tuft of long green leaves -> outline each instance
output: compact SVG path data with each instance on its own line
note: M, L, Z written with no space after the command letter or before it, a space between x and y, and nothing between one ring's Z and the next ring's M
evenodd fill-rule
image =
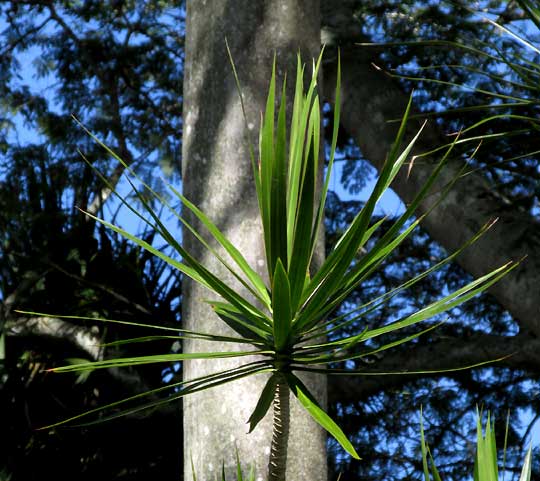
M177 330L177 337L249 345L249 349L237 352L178 353L81 363L54 368L54 372L74 372L159 362L177 362L191 358L211 363L212 359L256 354L260 360L213 374L167 386L87 412L61 422L80 422L86 419L109 419L146 408L156 407L167 401L257 374L270 373L270 378L250 419L250 431L254 429L270 408L278 377L285 380L293 394L314 420L330 433L352 457L359 459L358 453L340 428L323 409L297 375L301 371L319 372L325 375L374 375L359 369L340 368L334 364L363 357L375 352L363 346L366 341L421 323L469 300L486 289L516 267L516 263L510 262L415 312L385 326L373 329L363 322L365 313L381 306L404 289L410 287L452 259L487 230L489 225L482 228L475 237L439 264L380 297L343 315L332 315L352 291L368 278L411 233L421 220L414 217L416 209L430 189L446 161L450 147L413 201L390 229L372 246L369 241L381 223L373 223L372 218L377 203L408 159L420 132L410 142L403 144L411 103L407 107L393 147L387 158L372 194L316 272L310 270L324 214L324 208L336 147L340 113L340 68L338 63L333 132L330 148L330 157L322 188L318 185L321 136L320 100L317 91L317 77L321 62L322 54L312 68L309 86L304 90L305 67L298 56L291 121L286 123L287 100L285 81L278 96L275 64L272 71L266 107L260 130L258 162L253 161L255 182L264 233L268 284L249 264L242 254L208 217L173 187L169 185L170 191L202 224L207 232L199 232L174 210L168 201L143 182L122 159L89 132L127 171L142 208L138 212L118 194L123 203L166 240L182 259L178 261L116 225L95 217L96 221L122 235L220 296L221 301L207 301L215 313L235 333L228 336L215 336L211 333ZM174 214L179 220L247 289L250 295L244 296L204 266L175 239L148 201L152 197ZM431 329L430 327L404 339L380 344L376 353L406 342ZM340 330L354 323L360 326L357 334L338 336ZM212 236L220 247L215 250L205 239L205 235ZM170 391L169 398L155 400L152 395ZM136 338L124 342L148 342L149 338Z
M490 413L488 411L485 427L482 426L482 413L477 413L477 426L476 449L473 477L474 481L499 481L499 469L497 457L497 450L494 424L491 419ZM422 415L421 413L420 424L420 440L424 481L443 481L436 466L433 456L425 439ZM531 466L532 444L526 453L520 476L519 481L530 481L531 477ZM503 450L505 458L506 452L506 445ZM505 469L503 457L503 471Z

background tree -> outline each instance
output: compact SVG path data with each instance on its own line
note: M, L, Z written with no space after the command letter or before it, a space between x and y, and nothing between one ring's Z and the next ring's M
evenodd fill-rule
M183 56L184 12L181 2L54 2L14 1L1 4L3 40L0 70L3 103L1 139L2 225L1 280L4 318L7 325L7 359L2 391L5 419L13 433L24 433L16 445L8 441L1 454L12 460L15 446L29 446L44 466L53 464L66 445L74 449L80 434L52 434L58 443L22 428L30 411L33 425L45 403L30 402L14 417L14 409L49 392L75 409L81 398L94 403L93 381L101 394L116 385L124 393L129 385L112 383L112 375L89 381L74 392L70 380L31 375L36 362L63 362L65 345L73 346L75 356L82 356L81 349L73 344L73 329L43 333L42 324L13 315L13 307L43 308L46 312L101 312L139 318L143 314L109 292L117 293L149 310L148 318L177 319L178 305L172 301L179 294L132 248L109 236L109 242L74 210L74 206L117 209L92 172L78 157L77 147L113 181L120 177L92 142L75 128L69 116L72 112L141 172L151 173L159 157L178 163ZM538 290L538 163L535 155L507 160L537 150L535 136L523 132L520 137L496 137L478 152L473 165L481 169L456 184L456 192L425 225L428 233L419 235L392 260L378 281L366 286L351 302L367 297L436 260L442 251L433 238L449 249L492 216L502 217L485 242L455 265L399 301L405 309L461 281L468 273L486 272L492 263L529 254L522 270L484 300L459 311L435 337L418 340L413 357L409 347L378 360L377 368L424 366L427 358L433 367L453 366L516 352L499 367L447 376L442 380L398 377L374 378L359 384L338 382L330 384L329 401L338 414L347 413L350 433L355 433L366 461L352 465L336 457L340 468L371 477L417 477L419 456L409 438L417 434L417 413L420 402L426 406L427 431L436 454L446 456L447 468L458 479L466 468L456 446L468 450L464 435L474 426L466 421L476 402L484 402L502 418L509 406L512 410L511 446L521 448L518 408L533 409L538 395L538 311L535 304ZM370 174L368 163L380 165L394 134L395 125L384 121L400 117L411 81L394 79L372 65L456 83L466 81L480 89L494 91L501 83L481 72L500 73L505 64L483 58L481 66L474 54L451 48L402 46L391 48L359 47L356 42L429 39L469 42L474 38L487 43L495 57L520 47L495 34L494 28L462 7L469 3L431 4L347 0L321 3L321 22L325 41L341 46L343 67L343 135L341 139L344 185L353 192L362 187ZM487 102L478 92L468 93L447 84L415 81L419 110L471 107ZM468 109L432 121L421 150L428 150L448 141L442 134L474 123L484 112ZM523 11L513 2L485 2L481 7L514 29L523 26ZM343 227L344 218L357 208L355 201L340 201L341 189L328 207L328 236ZM122 471L135 478L143 469L130 467L126 457L107 456L111 479ZM405 201L423 176L419 159L408 180L400 179L396 188ZM15 463L13 479L27 479L34 463ZM326 85L332 87L333 60L330 54L323 70ZM529 94L517 85L507 85L502 93L526 98ZM147 377L132 376L133 384L160 382L160 372ZM169 442L157 446L157 436L142 436L165 455ZM506 131L508 120L485 125L494 132ZM90 471L106 456L85 455ZM34 57L37 83L23 71ZM387 322L384 309L369 322ZM154 295L141 304L143 286ZM518 107L535 115L534 104ZM352 134L362 151L355 148L346 133ZM72 467L77 473L79 456L73 455ZM28 137L27 130L39 132L38 137Z
M278 83L288 74L290 100L294 82L298 50L305 59L318 58L320 24L318 2L293 2L280 0L264 2L215 0L202 7L198 1L187 2L186 43L186 64L184 86L183 188L186 196L203 210L238 248L261 275L266 272L263 237L242 110L224 40L229 39L232 57L238 68L251 140L256 146L261 113L264 109L274 52L277 60ZM269 451L260 448L271 446L271 416L250 435L246 437L246 423L254 409L266 379L250 379L184 398L184 435L186 448L184 460L184 479L191 478L191 457L197 475L210 480L210 470L224 458L229 472L234 473L234 449L238 448L242 460L255 463L257 476L265 476ZM287 479L326 480L325 435L295 400L291 399L291 423L288 454ZM233 332L199 299L208 297L207 289L188 281L184 287L183 320L188 329L224 334ZM192 252L222 278L230 282L235 280L200 243L186 236L186 249ZM221 360L217 363L189 362L184 364L184 376L189 379L229 368L239 361ZM216 343L184 342L186 352L217 350ZM313 376L310 381L315 393L324 404L326 395L324 378Z
M129 373L111 372L74 385L75 379L54 379L41 373L45 367L65 362L66 357L97 358L105 354L97 343L113 341L121 334L113 327L104 328L98 323L76 324L57 319L31 318L14 314L13 309L31 306L41 312L113 317L126 320L160 319L165 325L179 323L179 280L137 249L86 220L77 207L115 217L119 208L92 168L100 170L114 185L122 174L70 119L72 112L109 142L135 167L150 175L159 156L166 168L178 152L181 104L181 50L178 37L166 33L176 17L183 18L180 9L172 10L173 4L150 7L143 2L114 6L91 2L71 6L67 3L10 2L1 6L3 39L1 56L2 102L0 215L2 316L5 323L7 356L1 384L2 426L6 426L1 451L3 469L14 479L31 479L47 471L67 480L77 476L116 478L154 475L178 470L180 454L180 433L165 427L181 421L174 410L146 419L136 419L90 431L38 432L34 429L62 416L162 381L162 369L147 369ZM76 149L83 150L90 164L83 162ZM143 440L162 439L154 444ZM149 242L154 233L147 232Z

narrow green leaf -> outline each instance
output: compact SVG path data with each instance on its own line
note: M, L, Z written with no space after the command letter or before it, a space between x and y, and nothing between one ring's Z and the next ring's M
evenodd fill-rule
M186 334L188 335L168 336L160 335L148 336L144 336L133 338L119 340L100 344L100 347L114 347L131 344L136 344L167 340L173 340L194 339L216 342L223 342L251 344L255 343L256 344L264 345L265 344L252 338L221 336L205 336Z
M267 372L271 370L270 368L258 368L217 379L210 383L195 386L191 386L167 398L151 402L105 416L96 421L91 421L76 425L82 427L89 426L104 422L109 421L128 415L132 415L142 411L154 408L158 408L163 405L168 403L173 402L186 396L192 394L217 387L246 377ZM80 415L58 424L63 424L68 421L72 421L85 416L89 413L84 413ZM100 411L110 407L109 405L102 408L95 410Z
M277 134L275 148L275 155L272 172L270 218L271 240L272 251L271 256L271 263L268 267L268 272L274 272L277 259L280 259L287 266L287 244L286 225L285 220L287 215L286 211L287 179L286 108L286 78L283 83L282 92L278 116Z
M313 396L299 378L291 373L286 373L285 376L290 389L314 420L330 433L349 454L356 459L361 459L351 443L341 429L319 405Z
M423 421L422 406L420 409L420 426L421 444L422 462L424 478L424 481L431 481L430 479L428 463L427 454L427 446L425 441L424 432Z
M440 322L409 336L404 337L392 342L384 344L380 347L359 353L343 354L332 353L325 356L303 358L299 356L294 356L294 362L298 362L315 365L316 364L326 364L364 358L368 357L383 351L388 350L411 341L439 327L444 322ZM362 333L354 337L354 342L349 346L345 344L341 349L347 349L349 352L357 344L366 340L366 334L370 331L367 327Z
M340 53L338 49L337 75L336 86L334 98L334 108L333 129L329 161L321 194L313 231L313 237L311 241L310 257L310 263L313 256L317 242L318 235L320 226L323 221L324 215L324 210L332 171L334 162L337 143L337 139L339 130L341 99L341 91L340 87L341 83L341 70Z
M437 271L453 260L463 251L483 236L495 223L496 219L487 223L478 230L474 236L467 240L462 246L447 257L420 274L393 289L350 311L326 322L312 330L312 335L302 339L307 340L319 336L325 333L329 334L352 324L363 318L368 314L383 306L387 302L404 290L414 285L432 273ZM352 318L353 313L360 313ZM327 327L332 325L332 328Z
M249 432L250 434L258 424L265 416L273 402L275 394L275 389L277 384L278 378L277 374L275 372L268 380L260 396L256 406L248 421L250 425Z
M259 299L263 301L267 307L271 306L267 288L264 282L257 272L252 268L242 254L238 250L203 212L193 204L171 185L167 184L173 192L189 210L195 214L213 236L222 246L236 263L251 282L253 286L257 289Z
M243 475L239 456L239 452L237 446L235 448L236 461L237 473L237 481L243 481Z
M441 313L449 310L467 301L478 294L484 291L511 271L516 268L519 264L510 262L489 273L481 277L452 293L416 312L400 320L383 327L371 330L366 335L366 339L371 339L380 335L406 327L422 321Z
M199 388L207 382L212 382L216 380L229 378L232 376L255 372L263 372L268 369L264 367L264 362L260 361L256 361L243 366L214 373L189 380L185 380L140 393L106 405L89 410L80 414L53 424L45 426L39 429L48 429L63 425L68 424L81 418L98 414L108 409L116 409L131 402L138 402L142 399L168 391L172 391L183 386L194 386Z
M475 368L492 364L502 361L512 356L512 354L498 358L464 366L460 366L444 369L433 370L401 371L368 371L352 369L320 368L316 368L302 365L292 364L292 370L299 371L317 373L326 375L349 376L364 376L368 377L372 376L395 375L414 375L437 374L461 371L469 370Z
M434 480L435 481L442 481L442 480L436 467L434 459L428 446L428 453L430 458L432 473Z
M532 467L532 444L527 451L525 458L523 467L520 476L519 481L530 481L531 477Z
M262 211L262 196L260 180L255 158L255 149L250 137L247 116L243 98L243 94L239 78L229 46L227 39L225 39L226 48L231 66L236 85L241 107L244 123L245 140L248 146L253 175L254 177L259 207Z
M275 155L274 146L275 99L276 69L276 61L274 56L272 72L268 93L262 127L260 131L260 170L262 207L261 214L263 226L267 259L267 265L271 267L272 261L273 249L271 231L271 203L272 175ZM269 270L270 278L273 272Z
M88 213L85 213L90 217L125 237L166 262L170 265L199 283L217 293L232 304L247 314L254 314L260 317L264 317L264 314L217 277L209 271L186 251L173 239L166 239L170 242L176 243L176 247L183 256L189 262L189 266L173 259L146 242L133 235L121 228Z
M65 315L52 314L29 311L16 310L15 312L28 315L50 317L64 319L83 320L97 322L112 323L156 330L161 330L178 333L184 333L184 336L173 336L173 338L182 337L188 337L198 338L210 341L227 342L250 342L249 337L244 339L227 336L218 336L204 332L181 329L176 327L171 327L128 321L85 316ZM229 306L229 312L241 313L237 310L225 303L216 302L214 304L222 306ZM116 342L105 344L103 345L112 345L123 342L117 340ZM273 333L269 327L267 333Z
M306 303L306 307L295 323L294 328L297 333L316 319L322 317L319 311L325 305L330 294L336 292L344 283L343 277L355 255L362 246L361 242L364 238L377 201L397 174L407 157L420 133L419 131L400 156L397 155L400 139L404 134L405 124L410 107L409 102L395 147L381 171L373 192L361 211L355 218L337 246L326 259L318 273L314 277L309 287L304 294L301 303Z
M272 297L273 321L274 321L273 328L275 349L279 352L283 351L288 345L292 319L291 300L291 291L288 277L284 267L279 258L276 263L276 267L273 278Z
M533 1L527 0L517 0L517 2L520 6L526 13L530 19L534 22L540 30L540 8Z
M190 460L191 464L192 474L193 481L197 481L195 470L193 459L192 455L190 455Z
M243 337L247 338L251 338L255 336L256 339L265 343L269 342L271 333L272 335L274 331L260 319L245 316L231 305L217 301L206 300L206 302L211 306L214 311L226 324Z
M271 351L261 351L204 352L184 353L167 354L144 356L140 356L125 358L118 358L106 360L80 363L47 369L47 371L61 373L68 372L91 371L97 369L120 367L124 367L165 362L175 362L192 359L217 359L235 357L241 357L253 355L271 354Z
M314 143L309 149L309 157L306 162L303 177L303 184L301 188L297 215L294 230L294 234L292 256L289 263L289 273L291 285L291 299L294 312L297 310L302 294L308 272L310 260L310 251L308 247L312 236L314 199L316 186L317 175L315 158L319 152L314 150ZM312 134L308 136L308 142L312 136Z
M303 97L303 69L300 70L300 62L298 63L295 102L293 108L293 119L297 121L291 126L291 143L289 147L289 162L287 203L287 240L289 263L292 255L295 228L299 202L299 197L302 185L302 173L305 169L305 160L304 147L310 147L310 142L306 143L306 134L309 135L308 123L310 118L310 114L317 85L317 76L320 66L323 52L322 51L313 70L310 84L307 93Z

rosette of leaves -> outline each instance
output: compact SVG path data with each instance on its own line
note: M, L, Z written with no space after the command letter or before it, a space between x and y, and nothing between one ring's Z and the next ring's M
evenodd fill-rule
M221 301L208 301L217 316L235 332L228 336L172 328L170 335L132 339L124 342L141 342L166 337L180 339L191 338L245 345L243 351L183 353L101 360L55 368L55 372L76 372L153 363L251 356L249 361L239 367L169 385L82 414L61 423L79 421L83 417L94 415L101 421L173 401L187 395L250 376L265 374L269 377L249 422L251 432L273 405L274 411L274 429L268 479L285 480L289 393L293 394L313 418L336 439L352 457L360 457L340 428L322 408L297 374L311 371L325 375L365 375L363 370L346 369L346 361L366 357L411 340L434 327L370 349L368 341L422 322L467 301L488 288L515 267L516 263L508 263L415 312L374 330L366 326L357 334L338 337L340 329L362 321L364 316L453 259L488 229L489 223L463 247L423 273L344 315L332 314L348 297L420 223L422 216L415 218L414 213L424 197L429 194L437 175L444 166L447 154L436 166L421 190L389 229L365 252L369 241L383 221L371 222L376 204L409 157L419 133L406 146L402 145L410 104L406 111L394 145L370 197L317 271L309 272L324 214L324 208L336 146L339 121L340 87L338 78L329 164L321 190L318 185L321 115L316 83L321 57L313 67L309 88L304 89L305 68L298 57L291 122L287 126L285 84L277 99L275 65L273 70L260 135L258 163L252 153L251 159L263 228L268 280L263 279L208 217L171 185L170 190L201 223L221 247L215 250L196 229L171 207L169 202L141 181L142 188L132 185L142 207L140 213L124 201L126 206L156 230L181 257L179 261L118 226L101 219L96 220L164 260L171 266L218 295ZM249 297L242 295L210 271L188 252L162 222L148 200L153 197L172 211L182 223L234 276L249 293ZM152 395L167 390L171 393L166 399L152 400ZM102 144L135 177L128 165Z

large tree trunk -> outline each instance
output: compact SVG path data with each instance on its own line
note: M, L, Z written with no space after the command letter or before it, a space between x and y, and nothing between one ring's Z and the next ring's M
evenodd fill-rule
M184 89L183 186L185 194L208 214L261 273L265 270L262 235L241 108L225 46L225 37L229 42L243 88L251 140L256 144L261 113L264 107L274 52L277 56L279 79L287 70L290 79L294 78L296 54L300 49L307 64L319 51L319 2L306 0L268 0L255 2L251 0L192 0L187 2L186 51ZM246 422L254 407L265 381L263 376L240 381L184 399L184 480L192 479L191 461L199 480L213 480L223 460L228 476L232 476L236 447L242 462L255 462L257 479L265 479L271 440L271 414L248 436ZM289 441L287 480L326 481L326 436L300 408L295 400L291 399L291 433ZM228 330L201 300L210 297L208 292L191 282L185 282L183 304L184 328L224 334ZM237 361L186 362L183 374L187 379L232 367ZM210 268L232 282L231 277L185 232L185 245ZM231 347L198 342L185 342L185 352L227 349ZM324 379L307 380L324 403L326 385Z

